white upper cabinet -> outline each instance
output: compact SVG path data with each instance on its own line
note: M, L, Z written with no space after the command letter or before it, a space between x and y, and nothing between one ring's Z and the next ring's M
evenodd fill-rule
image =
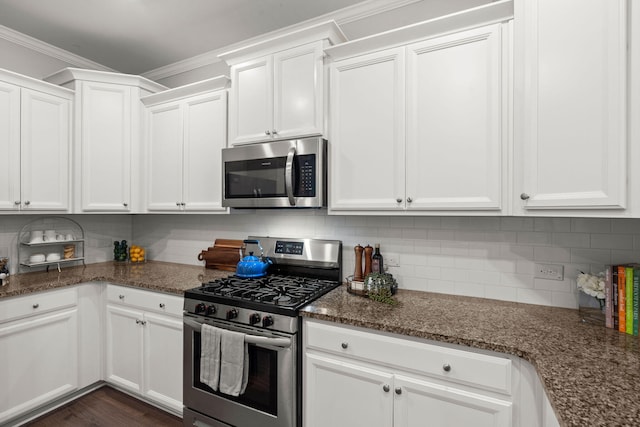
M330 212L344 214L477 214L506 214L509 104L508 97L510 20L513 13L511 2L501 2L326 49L333 61L330 65L331 88L330 92L329 187Z
M3 183L0 193L0 210L15 211L39 211L68 212L70 208L70 176L69 172L71 141L71 109L73 92L33 79L2 70L0 74L0 149L5 156L5 165L0 173Z
M183 211L216 212L225 213L229 211L222 206L222 176L221 150L226 147L227 135L227 77L218 77L143 98L143 103L148 106L146 117L147 168L146 189L146 202L148 211L161 211L172 212Z
M429 40L407 46L407 101L408 109L406 164L406 209L471 209L500 211L502 205L503 161L503 149L506 145L502 133L503 114L502 89L501 24L489 26Z
M329 156L329 205L331 210L388 210L397 211L402 209L405 190L404 166L405 162L404 148L405 122L404 49L398 48L347 59L332 64L330 69L331 89Z
M231 67L231 75L232 85L229 100L229 145L269 141L276 139L294 138L322 134L324 127L324 116L325 80L323 64L323 48L346 39L334 21L329 22L288 33L229 52L220 55Z
M76 92L75 127L76 140L74 146L75 212L117 212L128 213L141 211L140 198L142 172L139 166L142 162L141 144L142 136L141 128L142 96L166 89L165 87L138 76L105 72L68 68L46 78L47 81L73 88Z
M514 124L515 142L514 213L540 215L590 215L584 210L600 210L590 214L612 216L625 214L628 203L628 168L633 166L627 132L628 72L628 55L627 2L623 0L595 0L588 2L577 0L528 0L516 3L515 18Z

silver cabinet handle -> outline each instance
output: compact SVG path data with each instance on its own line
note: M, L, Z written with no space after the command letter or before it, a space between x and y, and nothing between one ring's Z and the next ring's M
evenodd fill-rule
M125 295L120 294L119 297L120 300L123 300L125 297Z
M164 303L160 303L159 306L161 308L165 308L165 304Z
M384 384L386 385L383 385L383 391L385 392L389 392L390 390L390 386L388 384Z
M32 305L33 309L35 309L39 308L39 304L37 303L36 303Z
M402 389L400 387L396 387L395 389L395 393L398 395L401 395L402 393Z
M531 197L529 195L525 193L521 193L520 197L522 201L523 200L527 200Z
M29 204L30 206L30 201L28 200L23 203L28 206Z
M451 371L451 367L450 364L446 363L443 365L443 369L445 372L449 372Z
M341 346L343 349L347 349L348 348L348 344L347 342L343 342L342 341Z

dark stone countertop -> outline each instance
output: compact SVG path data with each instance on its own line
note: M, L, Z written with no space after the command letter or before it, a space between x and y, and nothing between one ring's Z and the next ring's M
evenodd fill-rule
M301 314L307 317L383 331L516 355L530 362L536 369L561 425L572 426L640 426L640 342L638 338L596 325L581 323L578 310L405 290L399 290L396 296L399 304L395 307L348 293L344 285L304 308Z
M60 273L52 267L49 272L40 272L24 273L10 276L8 285L0 287L0 299L35 292L50 290L76 284L99 281L182 295L184 291L199 286L203 282L232 275L233 272L209 269L199 266L193 266L174 263L151 261L137 264L131 263L108 262L91 264L64 268Z

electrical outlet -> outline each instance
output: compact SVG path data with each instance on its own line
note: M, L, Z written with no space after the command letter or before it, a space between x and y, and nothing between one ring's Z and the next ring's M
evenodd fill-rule
M535 263L535 273L534 277L539 278L551 280L556 280L560 281L564 280L564 265L548 264L541 264Z
M400 266L399 262L399 258L398 254L392 253L388 253L384 254L384 265L387 267L398 267Z

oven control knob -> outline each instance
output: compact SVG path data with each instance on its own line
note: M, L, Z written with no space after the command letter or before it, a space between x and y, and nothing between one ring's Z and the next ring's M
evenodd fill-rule
M274 321L272 316L264 316L262 319L262 326L264 327L268 327L272 325L273 325Z
M234 319L238 317L238 311L235 308L227 310L226 315L226 319L229 320Z
M260 322L261 320L261 315L258 313L252 313L250 316L249 321L250 325L254 325Z
M206 310L206 306L204 303L200 303L195 306L195 312L196 314L200 313L204 313Z
M207 307L205 313L207 315L212 315L216 313L216 309L214 305L211 305Z

